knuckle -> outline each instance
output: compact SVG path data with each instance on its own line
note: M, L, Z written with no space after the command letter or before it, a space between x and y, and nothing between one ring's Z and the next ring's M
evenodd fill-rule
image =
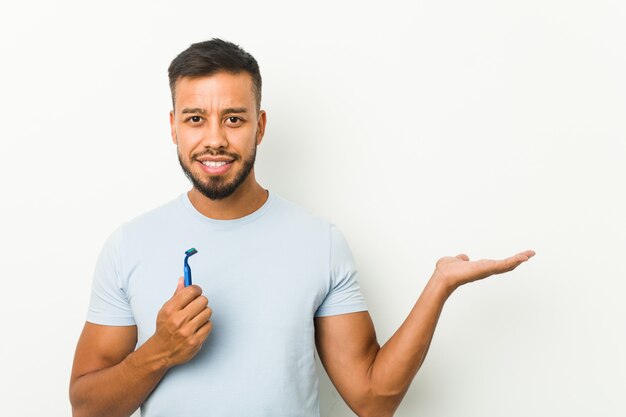
M177 331L178 335L185 339L188 339L191 335L192 334L190 330L186 328L182 328Z
M212 321L208 320L202 327L200 332L199 333L207 335L211 332L213 328L213 324Z
M160 311L161 314L167 317L171 315L172 309L170 305L166 303L166 304L163 305Z
M181 329L184 322L183 318L179 315L177 315L171 317L170 322L173 326L174 328Z

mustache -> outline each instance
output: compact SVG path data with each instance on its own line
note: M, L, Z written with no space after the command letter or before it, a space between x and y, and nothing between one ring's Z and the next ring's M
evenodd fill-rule
M195 154L194 154L190 157L193 159L197 159L204 156L226 156L234 160L239 160L240 156L237 154L232 153L224 151L225 150L215 150L211 149L206 151Z

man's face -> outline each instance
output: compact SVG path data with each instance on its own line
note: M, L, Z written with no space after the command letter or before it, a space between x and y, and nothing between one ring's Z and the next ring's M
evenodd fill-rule
M265 128L266 116L264 111L257 112L252 80L248 73L233 74L225 72L219 72L210 76L195 78L183 77L176 82L175 91L175 108L170 114L170 121L172 138L178 149L178 156L181 167L196 189L211 200L223 199L231 195L243 184L255 181L253 171L257 145L261 142Z

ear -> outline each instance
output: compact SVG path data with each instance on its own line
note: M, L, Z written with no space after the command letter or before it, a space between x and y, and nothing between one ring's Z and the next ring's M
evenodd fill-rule
M256 142L258 146L261 143L264 136L267 118L266 117L266 113L264 110L260 110L259 113L257 125L257 133Z
M173 109L169 114L169 118L171 130L171 135L173 143L177 145L177 139L175 127L175 117Z

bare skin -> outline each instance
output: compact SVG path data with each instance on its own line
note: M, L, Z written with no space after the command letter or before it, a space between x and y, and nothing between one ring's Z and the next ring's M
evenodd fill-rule
M218 73L209 77L195 78L181 78L176 85L176 107L170 114L171 134L173 143L177 145L179 153L188 169L207 182L212 174L207 174L197 159L192 156L211 150L222 151L239 156L243 160L249 156L253 147L261 144L264 135L266 123L266 113L262 110L258 110L250 76L245 74ZM267 193L256 180L254 167L246 179L230 197L218 200L211 200L194 188L189 193L190 200L196 209L206 216L214 219L225 220L240 218L259 209L267 199ZM228 171L221 175L226 180L232 179L241 167L241 160L236 160ZM230 118L238 119L233 123Z
M435 271L407 318L401 326L382 348L378 344L371 318L367 312L315 318L317 351L330 378L349 407L359 416L392 416L402 400L426 356L441 312L445 302L455 289L464 284L494 275L511 271L534 255L534 251L525 251L504 260L483 260L471 262L466 255L441 258L437 263Z
M70 384L70 398L74 416L106 417L129 416L142 404L170 368L190 360L199 350L211 331L211 310L201 288L196 285L184 288L180 281L176 293L158 312L155 334L133 353L137 340L137 326L102 326L87 322L80 337L75 355ZM242 162L262 140L266 122L265 111L258 110L250 76L246 74L217 73L209 77L178 80L176 86L176 105L170 116L172 142L176 144L182 162L189 171L208 183L212 174L202 167L200 160L217 160L225 158L210 156L224 151L230 156L228 170L218 175L226 182L231 181L242 168ZM224 220L239 218L256 211L267 199L267 192L256 182L254 168L231 196L220 200L210 200L194 188L188 193L191 202L197 210L208 217Z
M369 312L315 318L316 344L320 358L332 381L350 408L359 416L391 416L395 412L426 355L445 301L459 286L494 275L511 271L534 255L534 251L525 251L504 260L485 260L470 262L466 255L441 258L437 263L434 273L404 323L381 349ZM102 326L86 322L77 346L70 384L70 398L74 417L128 417L143 403L169 369L193 359L211 332L211 310L201 288L195 285L184 288L180 277L175 293L163 306L157 315L155 334L136 350L137 330L135 326ZM211 76L177 80L176 88L176 105L170 116L172 141L177 145L182 163L199 179L208 182L212 175L222 175L227 182L235 177L245 159L262 140L266 122L265 112L258 109L249 75L220 72ZM211 200L194 188L187 194L195 208L208 217L216 219L236 219L256 211L267 200L267 193L256 180L253 169L250 174L231 196L220 200ZM216 158L221 150L232 156L228 161L229 166L218 174L202 166L202 158Z
M143 402L170 368L188 361L198 352L211 331L212 325L210 319L212 312L200 288L194 285L185 288L180 276L175 293L161 308L156 319L157 324L155 334L133 353L138 336L136 326L102 326L86 322L76 349L70 384L70 397L74 416L130 416Z

